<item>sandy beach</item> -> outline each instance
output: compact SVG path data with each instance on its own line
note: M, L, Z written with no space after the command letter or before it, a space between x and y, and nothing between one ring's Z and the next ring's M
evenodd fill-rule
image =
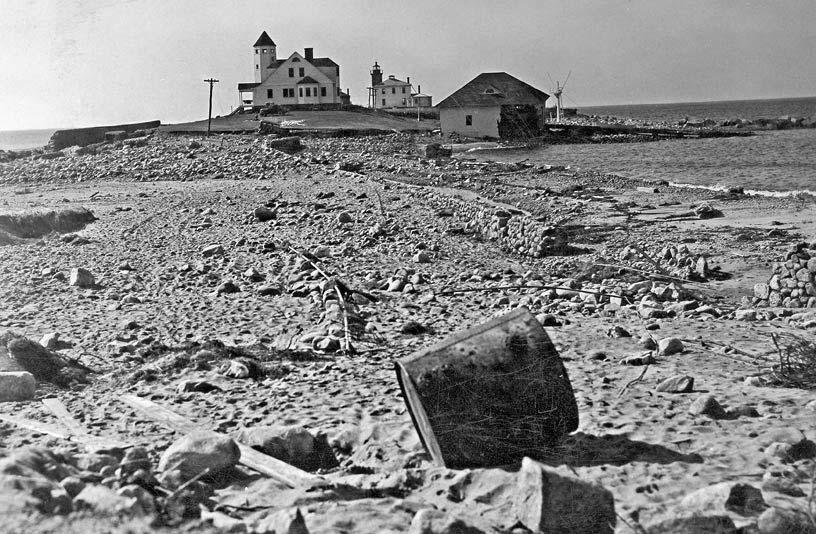
M39 378L31 400L0 403L0 502L7 532L524 532L536 532L520 509L521 460L502 467L456 470L433 466L415 431L394 373L394 361L523 305L538 318L559 351L574 391L580 420L578 429L534 459L580 490L564 525L603 488L614 498L614 515L599 532L813 532L813 482L816 471L816 390L779 386L777 339L784 347L816 339L816 313L802 284L797 308L769 307L758 301L755 285L769 283L775 264L816 245L816 204L810 196L777 198L685 188L566 168L561 160L546 164L504 163L500 153L456 152L453 158L430 159L423 156L430 134L398 134L352 138L303 138L304 149L289 155L270 147L267 138L253 135L197 137L152 134L139 143L114 143L100 153L0 163L0 216L72 208L89 209L97 220L75 231L24 238L5 229L0 235L0 329L39 342L46 334L59 333L53 354L83 368L84 379L58 385ZM288 441L281 459L316 477L293 488L242 465L179 490L158 466L169 447L182 437L124 401L126 394L149 400L194 421L196 427L233 436L266 426L299 426L325 450L318 462ZM64 439L19 422L34 421L53 429L66 424L40 401L58 398L83 428ZM145 478L134 483L121 461L132 450L144 451ZM354 290L344 314L329 296L333 278ZM89 270L93 283L72 285L72 268ZM173 491L187 492L181 512L169 505ZM102 453L89 436L123 444ZM663 386L673 376L682 387Z

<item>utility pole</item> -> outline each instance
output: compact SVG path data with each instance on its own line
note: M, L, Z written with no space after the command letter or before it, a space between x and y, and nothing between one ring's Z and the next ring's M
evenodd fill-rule
M207 137L209 137L211 132L212 105L212 101L213 87L214 83L218 83L219 80L211 78L203 80L205 83L209 83L209 101L208 118L208 122Z

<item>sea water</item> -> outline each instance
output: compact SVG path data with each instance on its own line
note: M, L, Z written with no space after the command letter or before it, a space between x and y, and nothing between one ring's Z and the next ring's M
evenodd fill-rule
M36 148L44 146L48 143L50 138L56 130L52 129L40 129L36 130L0 130L0 150L23 150Z
M665 140L650 142L599 144L549 145L530 151L510 151L499 156L494 153L487 157L509 161L528 161L612 173L633 178L665 180L673 184L699 186L715 189L742 187L747 191L771 195L787 195L802 191L816 193L816 128L770 131L758 131L754 137L743 137ZM642 105L578 108L582 114L676 123L683 118L710 118L718 121L735 118L747 119L816 116L816 97L806 98L720 102Z

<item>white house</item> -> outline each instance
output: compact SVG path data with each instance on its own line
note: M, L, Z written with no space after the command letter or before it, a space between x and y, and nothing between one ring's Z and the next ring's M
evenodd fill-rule
M544 108L549 95L504 72L482 73L436 105L440 113L440 124L443 135L448 135L453 133L469 137L490 138L529 137L537 135L545 121Z
M305 48L302 55L295 51L287 59L278 59L276 53L276 45L265 30L253 46L254 58L255 81L251 83L238 83L238 89L242 105L262 106L268 104L283 105L308 104L337 104L348 103L348 95L341 91L339 83L340 67L328 57L314 57L313 48Z
M397 79L393 74L383 81L381 68L376 61L371 71L371 85L368 89L369 93L369 107L376 109L418 107L431 107L431 96L412 91L412 87L409 76L405 81ZM414 99L419 96L419 100Z

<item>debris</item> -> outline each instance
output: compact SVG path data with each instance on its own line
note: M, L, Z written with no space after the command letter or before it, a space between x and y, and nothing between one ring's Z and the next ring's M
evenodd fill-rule
M72 268L69 277L69 285L84 288L91 288L95 286L95 279L91 272L83 268Z
M694 391L694 378L686 375L677 375L665 379L658 384L655 391L670 393L688 393Z
M578 427L578 411L574 395L565 369L555 348L543 328L527 309L522 307L501 317L457 334L440 343L398 361L395 367L405 400L424 445L436 464L454 468L502 465L516 461L526 454L540 453L543 446L557 442L564 435Z

